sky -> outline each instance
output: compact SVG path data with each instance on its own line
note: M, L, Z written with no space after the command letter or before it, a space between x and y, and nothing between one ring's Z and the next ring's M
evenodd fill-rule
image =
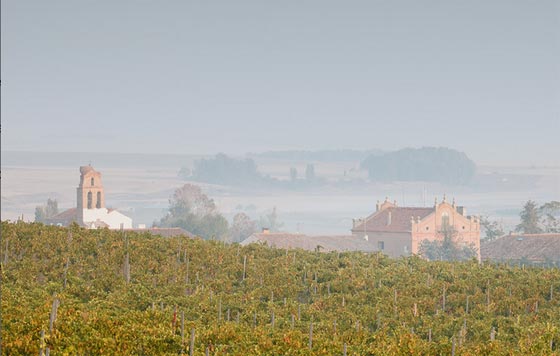
M1 4L2 150L73 152L113 152L203 154L222 152L233 154L273 150L362 149L392 150L406 147L445 146L461 150L479 164L560 165L560 6L557 0L471 0L467 1L443 0L294 1L84 0L11 0Z

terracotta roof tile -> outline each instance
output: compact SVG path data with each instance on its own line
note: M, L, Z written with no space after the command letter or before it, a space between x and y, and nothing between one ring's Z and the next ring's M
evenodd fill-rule
M366 218L366 231L398 232L407 232L411 231L411 217L423 219L434 212L434 208L402 207L390 207L375 213ZM364 223L362 222L352 229L354 231L364 231ZM391 221L388 225L388 216L391 212Z
M507 235L492 241L481 243L481 256L483 260L505 261L510 260L520 260L525 259L536 262L555 261L560 261L560 233L553 233L549 234L536 234L514 235Z
M328 252L329 251L367 251L365 252L377 251L376 247L374 244L357 237L349 235L312 236L302 234L284 233L255 233L241 243L241 245L246 245L252 243L265 243L271 247L282 248L300 248L306 250L312 251L316 250L317 246L321 246L320 251Z

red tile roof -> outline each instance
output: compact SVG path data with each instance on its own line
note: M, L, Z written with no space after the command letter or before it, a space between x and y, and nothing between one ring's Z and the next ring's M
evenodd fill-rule
M525 259L529 261L536 262L555 261L560 263L560 233L551 233L547 234L541 234L507 235L492 241L481 243L481 256L483 260L506 261L510 260L512 261Z
M252 243L263 243L275 248L299 248L310 251L315 251L319 245L321 251L325 252L332 251L363 251L368 252L377 251L376 245L361 238L349 235L308 236L303 234L285 233L255 233L245 240L241 242L241 245L246 245Z
M77 218L77 208L72 208L64 211L58 214L47 219L46 220L47 223L51 221L69 221L76 220Z
M365 230L368 231L391 232L411 232L411 217L423 219L435 211L433 207L428 208L408 207L390 207L375 213L366 218L366 223ZM356 232L364 231L364 223L362 222L351 230ZM391 212L391 221L388 225L388 216Z

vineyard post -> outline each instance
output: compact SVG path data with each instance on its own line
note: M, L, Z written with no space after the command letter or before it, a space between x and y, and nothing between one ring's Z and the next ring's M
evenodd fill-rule
M227 311L227 320L229 323L230 319L230 308L228 308Z
M237 310L236 313L236 323L239 324L240 317L239 310Z
M54 324L56 320L57 316L57 310L58 308L60 303L59 300L56 296L56 293L53 301L52 306L49 323L49 332L52 336Z
M432 330L430 327L428 335L428 341L431 342L432 342Z
M553 284L551 284L550 287L550 301L554 300L553 299Z
M309 344L308 344L310 351L312 348L313 332L313 322L312 320L310 324L309 335Z
M271 324L273 330L275 326L275 315L273 310L271 313Z
M442 311L445 312L446 306L446 289L444 285L443 289L443 293L442 306Z
M45 333L44 328L42 331L41 329L40 340L40 351L39 356L43 356L44 354L44 350L46 345L45 340Z
M487 285L486 301L487 307L486 309L487 313L488 313L490 309L490 285L488 280Z
M63 288L65 289L67 286L67 274L69 266L69 257L67 257L65 265L64 272Z
M495 333L496 335L495 327L492 327L490 334L490 339L491 341L495 341Z
M346 356L347 354L347 345L345 342L343 345L343 356Z
M218 309L218 322L220 322L222 318L222 306L221 297L219 298Z
M333 334L336 334L337 330L337 322L336 317L333 322Z
M9 243L7 238L5 241L4 258L4 262L3 260L4 265L7 265L9 256Z
M256 327L257 323L257 313L255 309L253 316L253 327Z
M246 267L247 257L245 254L243 261L243 268L242 281L244 281L246 277Z
M469 314L469 296L467 296L466 301L466 314Z
M455 356L456 346L455 336L453 336L452 339L452 350L451 355L454 356Z
M189 284L189 269L190 261L188 257L187 256L186 263L186 276L185 280L187 285Z
M206 347L205 352L205 356L209 356L209 347Z
M184 347L184 311L181 311L181 353Z
M190 345L189 351L189 355L192 356L194 355L194 350L195 334L195 330L194 326L191 330Z

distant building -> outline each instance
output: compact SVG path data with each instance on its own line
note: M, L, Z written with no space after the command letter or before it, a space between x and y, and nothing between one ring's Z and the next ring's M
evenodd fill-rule
M110 229L118 229L123 228L128 229L132 228L132 219L114 209L108 209L105 205L105 193L101 178L101 173L96 171L89 165L80 167L80 182L77 188L77 207L65 211L53 217L46 219L45 223L57 225L67 226L74 222L82 226L89 228L99 228L106 227Z
M391 202L386 198L382 204L377 203L376 212L363 219L357 219L353 221L352 235L363 239L374 245L379 250L392 257L405 256L419 253L421 242L425 240L431 241L443 239L444 235L443 231L453 231L454 239L461 244L473 245L477 251L480 260L480 223L478 218L473 216L466 216L466 211L464 207L456 206L454 201L450 205L445 198L438 204L436 200L433 207L399 207L396 202Z
M319 251L323 252L336 251L360 251L371 252L375 251L375 247L363 239L352 236L338 236L320 235L312 236L301 234L278 232L272 233L265 229L260 233L255 233L240 243L243 246L253 243L265 244L271 247L280 248L285 248L294 249L299 248L310 251Z
M494 240L482 243L481 248L481 254L482 260L486 260L498 262L506 262L536 264L542 264L560 266L560 233L524 234L511 234L510 234Z

